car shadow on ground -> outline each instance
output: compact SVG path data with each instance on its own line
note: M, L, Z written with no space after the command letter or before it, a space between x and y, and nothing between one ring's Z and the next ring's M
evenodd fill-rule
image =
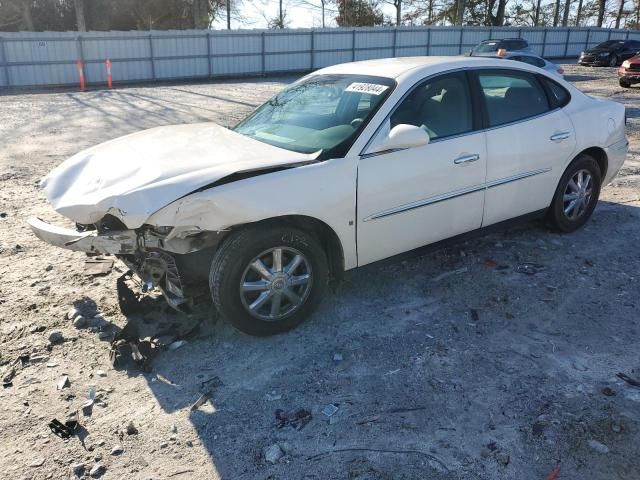
M614 303L631 316L638 309L635 281L640 260L622 253L639 224L640 207L601 201L591 222L573 235L554 234L537 222L434 249L423 249L348 273L337 294L329 294L317 312L303 325L289 333L268 338L244 336L224 322L216 322L210 333L173 351L164 351L155 358L151 373L143 373L161 409L170 413L183 411L187 413L220 478L408 478L451 479L544 478L561 460L566 472L593 468L593 478L609 478L635 471L633 454L595 458L587 443L593 437L621 449L640 428L636 401L613 374L635 360L620 354L618 366L599 359L600 353L624 352L617 317L611 314ZM608 426L612 417L625 419L626 437L612 433ZM619 395L605 398L599 391L605 386ZM322 411L333 404L335 413L329 416Z

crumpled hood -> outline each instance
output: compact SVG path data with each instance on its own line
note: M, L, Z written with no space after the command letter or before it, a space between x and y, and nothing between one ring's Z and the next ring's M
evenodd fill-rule
M56 211L77 223L88 224L95 223L108 213L120 218L128 228L138 228L154 212L181 197L233 173L246 172L313 161L318 154L305 155L272 146L239 134L213 123L203 123L153 128L115 139L76 154L51 171L41 182L40 186Z

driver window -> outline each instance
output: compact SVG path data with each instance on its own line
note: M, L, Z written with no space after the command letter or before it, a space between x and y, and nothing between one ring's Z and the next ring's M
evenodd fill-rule
M408 124L423 128L429 135L431 140L462 134L472 131L472 110L470 94L466 77L464 73L456 73L430 79L416 88L405 98L392 115L390 121L392 128L399 124Z

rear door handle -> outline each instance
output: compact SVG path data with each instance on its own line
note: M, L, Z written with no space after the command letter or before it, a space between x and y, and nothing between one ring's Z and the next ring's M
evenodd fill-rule
M465 164L477 161L480 157L479 154L471 154L469 155L464 155L459 157L454 160L454 164Z
M551 141L558 141L566 139L570 137L572 133L568 132L561 132L559 133L553 134L550 138Z

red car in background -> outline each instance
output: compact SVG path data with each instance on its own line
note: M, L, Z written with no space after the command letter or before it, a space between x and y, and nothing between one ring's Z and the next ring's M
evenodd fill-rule
M624 88L629 88L633 84L640 83L640 54L628 59L624 61L621 65L618 70L619 82L620 86Z

